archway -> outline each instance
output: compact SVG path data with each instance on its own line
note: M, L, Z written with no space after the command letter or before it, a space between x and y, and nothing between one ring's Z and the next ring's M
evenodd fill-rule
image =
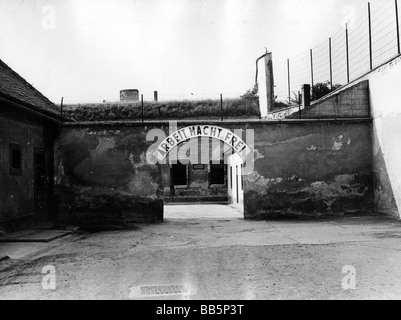
M210 204L223 203L228 204L240 213L244 213L244 188L243 169L246 162L253 153L252 149L241 137L229 130L218 126L208 125L193 125L175 131L161 142L153 154L162 165L162 173L164 181L165 202L169 205L178 203L185 204L191 203L196 204ZM226 201L222 199L224 190ZM189 149L190 154L186 153Z
M174 150L179 145L191 139L202 137L210 138L219 140L231 147L233 151L237 153L242 159L245 162L252 150L241 138L230 130L218 126L206 125L196 125L192 126L189 126L178 130L174 132L161 142L159 146L154 153L155 157L162 163L170 152Z

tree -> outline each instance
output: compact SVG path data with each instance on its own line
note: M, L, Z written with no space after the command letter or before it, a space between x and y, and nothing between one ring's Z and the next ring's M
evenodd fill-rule
M341 84L335 84L332 89L330 81L327 81L323 83L318 83L312 86L312 95L311 99L312 101L317 100L323 97L333 91L336 90L341 87Z
M242 94L241 99L248 101L254 101L258 102L259 101L258 90L258 84L255 84L253 88L249 90L243 95Z

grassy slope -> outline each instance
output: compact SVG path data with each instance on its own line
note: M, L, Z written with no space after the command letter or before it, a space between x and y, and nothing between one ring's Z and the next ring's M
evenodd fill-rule
M157 102L144 102L144 120L150 120L179 119L220 119L220 101L210 100L204 100L200 101L179 101ZM137 120L141 119L141 103L126 104L112 103L104 104L91 104L69 105L65 106L64 111L65 115L79 121L96 121ZM228 119L243 118L247 119L254 118L260 118L259 106L257 102L243 100L241 99L233 99L223 101L223 118Z

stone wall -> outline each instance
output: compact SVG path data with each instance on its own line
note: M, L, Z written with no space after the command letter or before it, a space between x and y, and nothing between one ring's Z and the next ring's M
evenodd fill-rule
M401 79L401 58L399 57L392 61L378 68L368 75L370 86L370 95L374 128L373 133L373 165L374 177L375 211L396 217L400 217L401 199L401 150L400 146L401 128L401 92L399 86Z
M10 231L33 224L34 222L52 218L47 210L50 200L51 185L48 183L48 190L43 190L43 207L40 211L35 208L35 164L34 159L35 149L39 148L44 150L50 161L52 150L52 142L50 141L56 129L48 123L5 103L0 103L0 212L0 229L4 229ZM10 170L10 143L19 145L21 146L22 168L19 174L12 174ZM51 177L50 167L48 167L47 174Z
M355 214L364 214L372 212L373 206L371 121L367 120L348 120L266 121L258 120L217 122L219 121L182 121L177 123L179 128L195 124L217 125L238 132L243 131L243 139L246 141L245 130L254 130L254 151L255 159L252 173L244 177L244 218L252 219L293 216L307 216ZM121 122L119 123L92 123L70 124L65 126L56 145L56 180L61 202L62 216L66 219L74 219L88 222L93 221L160 221L162 217L162 204L169 182L163 165L151 165L146 160L146 153L150 145L155 142L146 142L146 133L153 128L158 128L169 134L168 122L137 123ZM200 195L193 194L194 199Z
M245 188L244 193L246 218L263 218L287 216L333 214L337 215L350 214L364 214L372 212L373 206L372 173L371 122L367 121L340 121L284 123L273 125L267 123L253 126L255 130L255 165L254 172L245 178Z
M399 86L401 79L401 56L397 57L379 66L359 79L351 83L311 106L307 113L302 112L302 117L313 117L322 118L328 111L331 118L338 116L338 110L345 110L348 117L368 116L373 118L372 144L374 194L374 206L375 212L400 218L401 198L401 154L399 144L401 133L401 93ZM336 108L337 102L341 103L341 108ZM298 117L295 113L292 117Z
M365 80L338 90L317 101L313 102L310 107L308 107L299 112L297 112L288 117L290 119L324 119L347 118L366 118L370 117L369 92L369 82Z
M140 126L127 127L123 126L117 128L106 126L79 126L64 128L55 146L56 190L60 199L60 220L83 224L92 222L99 223L158 222L163 220L163 189L161 175L161 167L157 165L149 165L146 160L146 153L148 148L153 142L146 142L146 134L152 127Z

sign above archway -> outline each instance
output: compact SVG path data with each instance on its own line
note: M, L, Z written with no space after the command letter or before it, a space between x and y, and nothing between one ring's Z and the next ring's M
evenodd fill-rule
M180 144L194 138L203 137L217 139L228 145L245 160L252 150L238 135L227 129L221 127L210 125L193 125L195 126L190 126L177 130L161 142L159 146L154 153L155 157L161 162L165 159L169 152L175 148Z

